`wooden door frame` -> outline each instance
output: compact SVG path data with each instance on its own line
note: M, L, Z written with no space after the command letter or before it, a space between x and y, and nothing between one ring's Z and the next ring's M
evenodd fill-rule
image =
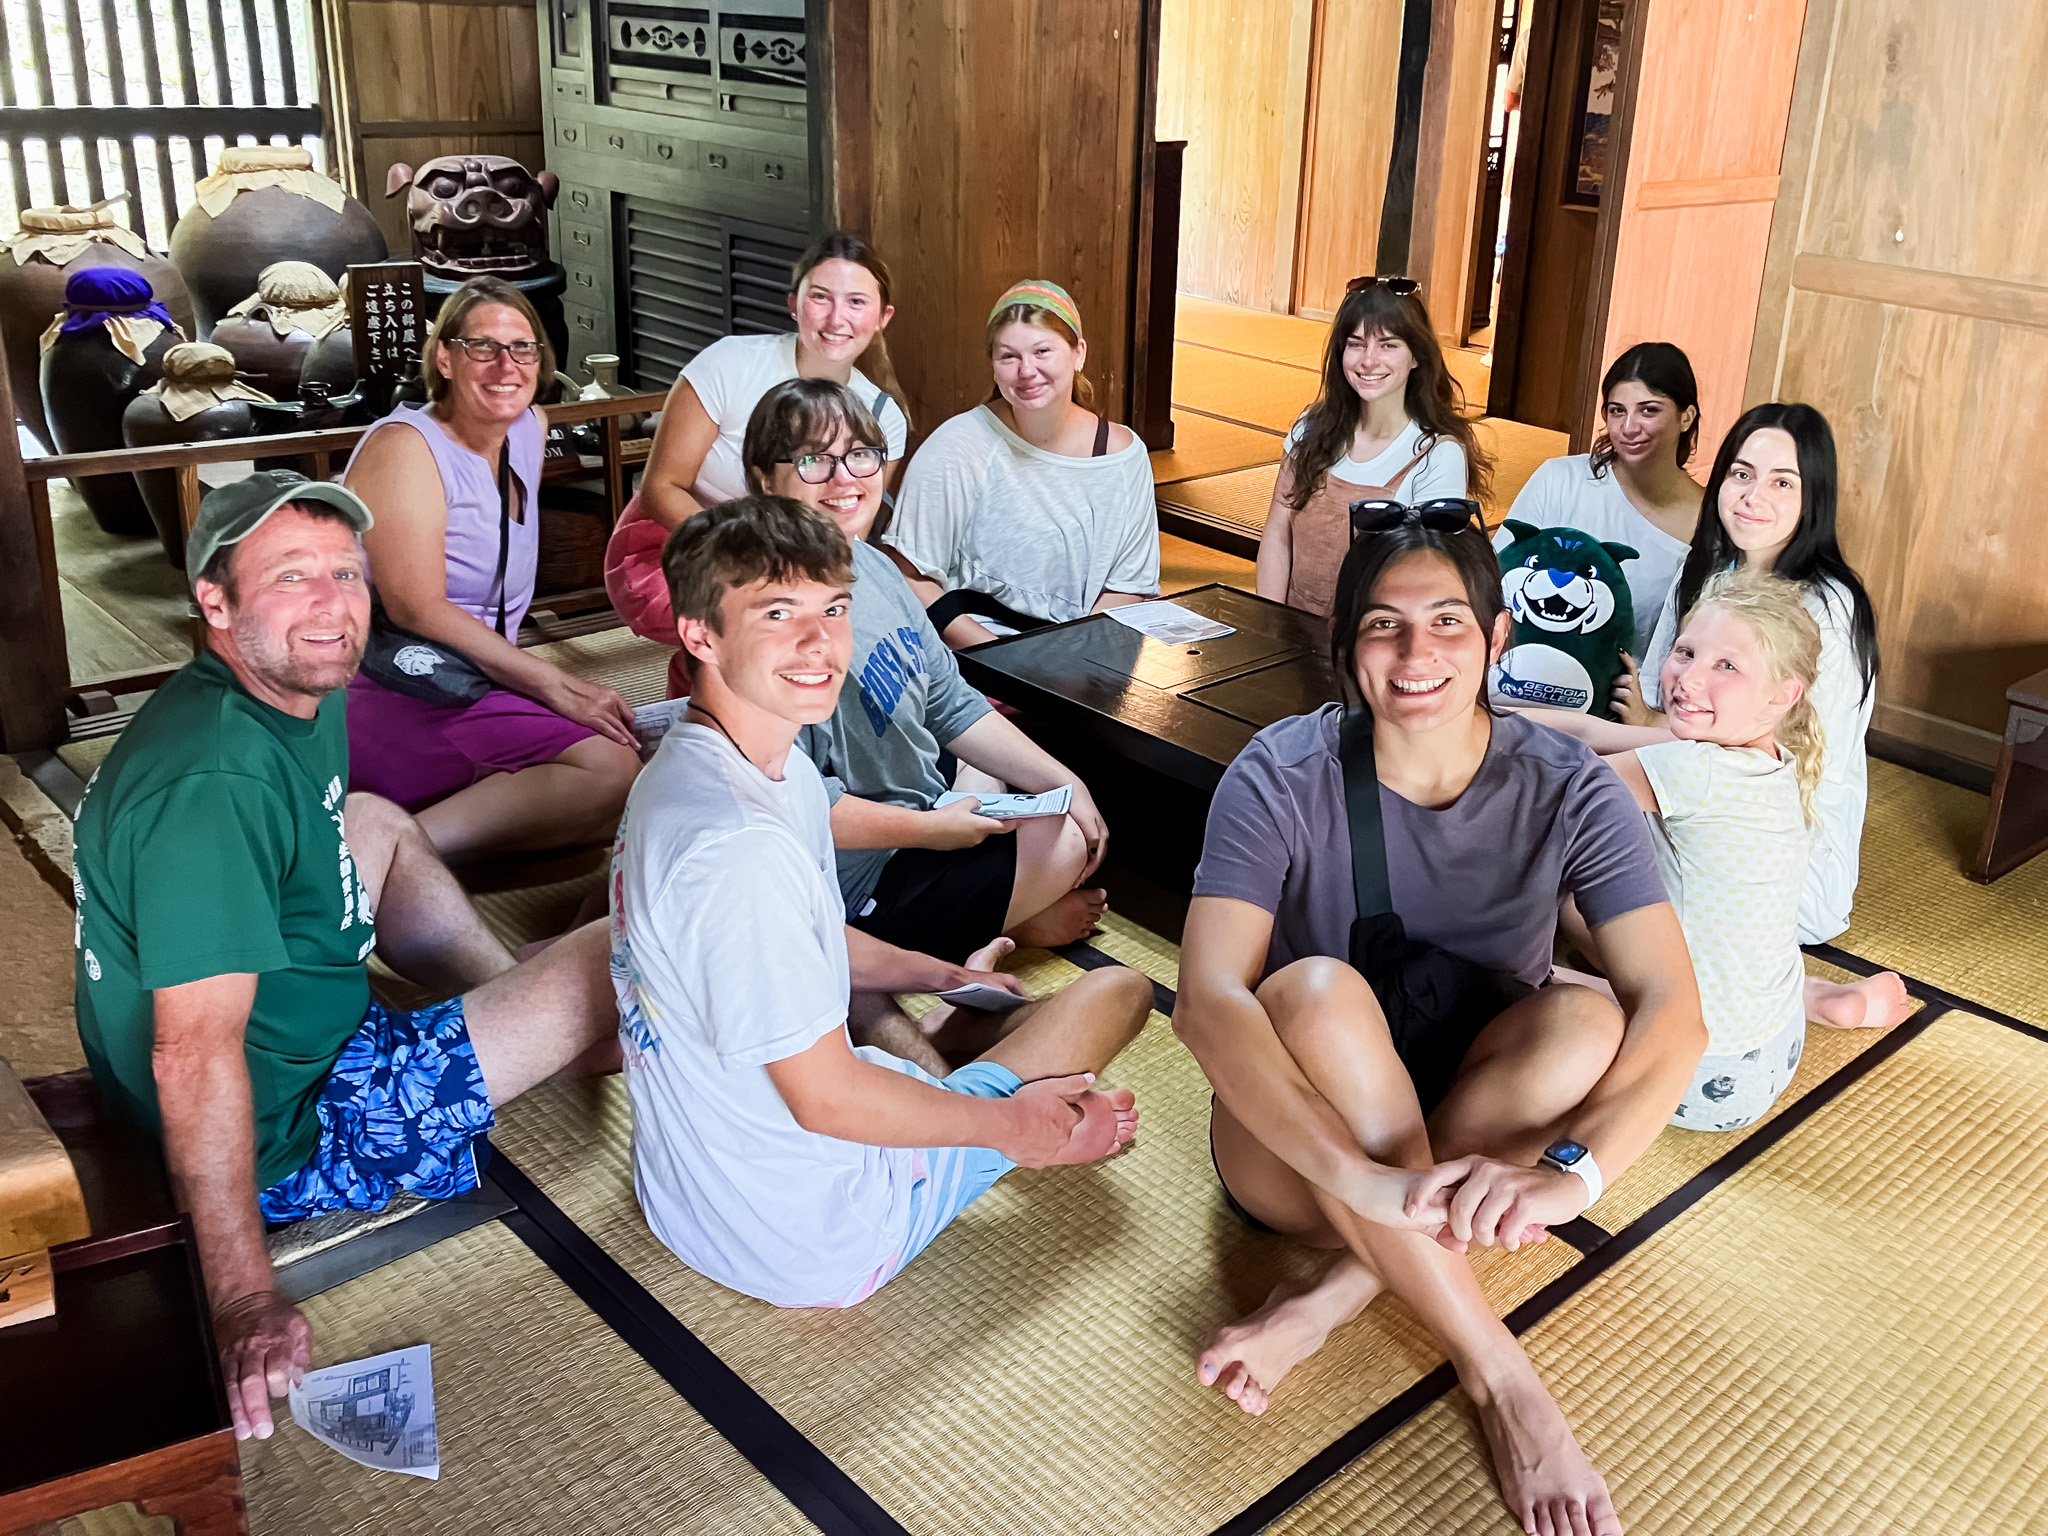
M1520 354L1523 304L1529 269L1536 194L1539 185L1551 81L1559 31L1558 18L1563 0L1538 0L1530 20L1532 28L1523 81L1517 152L1508 174L1510 208L1499 296L1494 315L1494 344L1486 413L1510 419Z
M1650 0L1623 0L1624 6L1615 107L1610 127L1610 159L1595 225L1594 248L1586 316L1578 367L1578 399L1569 436L1572 453L1588 452L1600 403L1600 386L1627 183L1633 126L1641 74Z

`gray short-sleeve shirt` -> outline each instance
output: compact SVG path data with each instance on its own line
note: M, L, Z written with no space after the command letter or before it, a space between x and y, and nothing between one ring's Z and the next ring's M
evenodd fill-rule
M1591 926L1667 899L1640 810L1619 778L1586 745L1512 714L1496 720L1480 770L1459 800L1432 811L1379 787L1392 897L1408 933L1534 987L1548 976L1560 897L1570 894ZM1227 770L1212 803L1194 895L1236 898L1261 907L1275 916L1265 975L1311 954L1346 959L1356 910L1338 741L1341 708L1335 704L1281 721L1259 732Z

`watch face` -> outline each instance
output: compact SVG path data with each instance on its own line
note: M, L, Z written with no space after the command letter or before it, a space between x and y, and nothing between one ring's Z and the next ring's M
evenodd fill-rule
M1544 1153L1545 1158L1567 1168L1588 1155L1587 1150L1583 1145L1569 1140L1562 1140L1552 1144Z

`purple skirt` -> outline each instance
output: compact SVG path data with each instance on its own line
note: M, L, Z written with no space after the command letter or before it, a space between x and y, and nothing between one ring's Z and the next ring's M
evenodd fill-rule
M384 688L359 673L349 684L347 716L351 791L368 792L390 800L414 813L496 773L513 773L551 761L596 732L516 693L497 687L469 706L447 706L416 700Z

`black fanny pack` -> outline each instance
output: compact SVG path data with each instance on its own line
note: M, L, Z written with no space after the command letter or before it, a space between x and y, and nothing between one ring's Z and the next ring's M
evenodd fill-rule
M1447 1092L1469 1043L1504 1008L1528 992L1522 984L1430 942L1409 937L1391 898L1370 715L1362 710L1350 710L1341 723L1339 739L1357 910L1349 938L1349 963L1366 978L1380 1004L1398 1054L1409 1069L1426 1110Z
M478 665L462 651L404 628L390 618L380 598L373 601L370 625L360 669L370 680L391 691L426 702L452 706L469 706L489 692L494 684ZM507 609L506 584L509 550L510 494L509 446L502 444L498 478L501 501L500 540L496 570L497 609L495 630L505 638Z

